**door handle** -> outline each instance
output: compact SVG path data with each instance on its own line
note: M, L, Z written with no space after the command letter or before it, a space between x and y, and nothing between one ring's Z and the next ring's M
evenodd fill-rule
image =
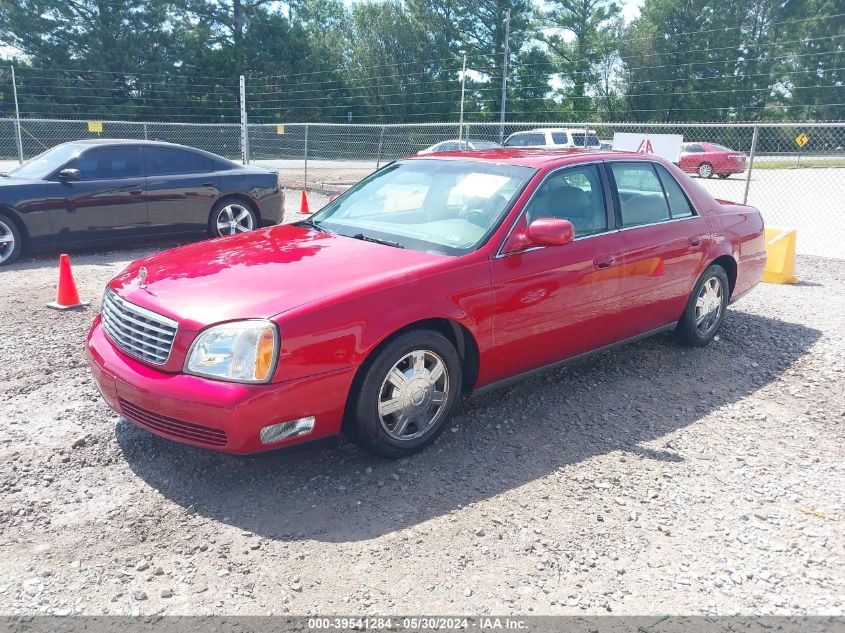
M143 192L143 190L139 188L137 189L130 189L128 193L132 195L141 195Z
M616 261L615 257L610 257L606 259L598 259L594 260L594 267L598 270L605 270L610 268L615 265Z
M202 187L212 187L215 185L211 182L206 182L201 184Z
M700 235L696 235L691 237L690 236L689 242L691 246L697 246L701 245L702 241L702 239Z

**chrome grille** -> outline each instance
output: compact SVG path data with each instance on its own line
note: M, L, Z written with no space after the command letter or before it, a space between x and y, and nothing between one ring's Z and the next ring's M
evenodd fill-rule
M109 339L122 350L128 354L154 364L161 365L167 361L178 326L178 322L124 300L111 290L106 290L101 307L102 324Z

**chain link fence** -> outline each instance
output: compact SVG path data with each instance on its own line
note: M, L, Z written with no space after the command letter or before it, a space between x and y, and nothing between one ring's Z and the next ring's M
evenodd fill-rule
M341 191L385 163L412 154L443 141L463 139L499 142L515 132L554 127L587 128L606 144L611 145L616 132L682 135L684 143L716 144L747 156L744 164L727 167L714 161L709 178L700 177L697 172L704 157L682 157L682 166L716 198L749 203L759 208L769 226L798 229L798 252L845 259L845 230L840 220L845 194L845 123L675 124L625 123L566 124L506 123L337 124L299 123L280 125L256 124L205 124L109 121L93 122L76 120L20 119L21 152L18 148L15 119L0 120L0 160L9 161L2 169L12 168L21 154L25 160L61 142L94 137L161 140L199 148L236 160L262 165L278 170L282 184L291 188Z

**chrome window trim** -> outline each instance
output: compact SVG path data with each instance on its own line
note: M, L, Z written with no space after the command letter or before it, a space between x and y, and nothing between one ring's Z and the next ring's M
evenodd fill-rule
M587 162L581 162L574 164L561 166L549 171L543 178L531 194L518 215L514 220L512 224L498 248L492 259L499 259L510 256L530 252L535 250L549 248L545 246L535 246L511 253L502 253L502 249L508 241L516 226L525 214L527 209L539 190L550 177L558 172L563 170L592 165L601 166L605 161L601 160L595 160ZM596 237L616 232L618 228L613 228L601 232L581 236L577 236L571 241L577 241ZM604 187L602 187L602 197L606 197ZM605 198L605 212L607 213L607 201Z

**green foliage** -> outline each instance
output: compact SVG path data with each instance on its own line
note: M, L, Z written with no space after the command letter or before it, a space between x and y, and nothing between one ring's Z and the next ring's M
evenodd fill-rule
M470 121L499 120L506 12L510 11L508 118L537 121L842 119L844 114L845 23L840 0L736 0L715 5L708 0L645 0L640 17L625 26L615 0L547 0L540 9L534 0L365 0L349 4L343 0L0 0L0 51L16 53L0 70L0 118L14 114L8 63L15 63L22 115L29 117L239 122L238 77L245 74L251 122L346 121L387 122L455 121L460 107L461 57L467 56L465 118Z

